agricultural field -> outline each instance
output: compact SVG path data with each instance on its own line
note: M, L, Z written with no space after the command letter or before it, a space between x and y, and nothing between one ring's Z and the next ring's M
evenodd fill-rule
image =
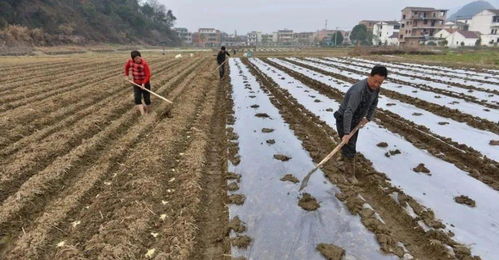
M499 71L468 68L455 68L406 62L375 61L367 57L287 55L278 54L273 57L230 58L226 79L218 80L217 66L211 53L177 57L149 51L144 56L153 69L152 90L174 102L170 104L153 97L153 112L141 118L134 109L131 87L123 81L122 70L127 54L76 55L46 58L10 58L0 66L4 73L0 83L0 259L385 259L494 259L499 253L499 90ZM360 130L356 166L359 183L353 184L345 180L341 161L335 156L313 175L304 191L299 191L302 178L340 142L333 116L349 86L366 76L374 64L384 64L389 70L389 78L383 83L375 119Z

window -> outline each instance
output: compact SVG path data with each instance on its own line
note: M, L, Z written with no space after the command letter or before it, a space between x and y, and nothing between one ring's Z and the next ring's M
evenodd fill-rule
M428 24L428 20L424 20L424 25L427 25Z
M406 15L404 14L402 17L402 19L406 19Z
M498 23L499 21L499 16L494 16L493 19L493 23Z

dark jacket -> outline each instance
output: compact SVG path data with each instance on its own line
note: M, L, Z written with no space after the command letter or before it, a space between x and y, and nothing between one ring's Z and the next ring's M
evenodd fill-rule
M218 64L222 64L225 60L226 59L226 55L230 56L230 54L225 50L220 50L217 56L217 62Z
M356 83L348 90L340 107L337 112L343 119L344 133L349 134L352 128L352 123L358 123L365 116L370 122L374 116L374 112L377 106L379 93L379 90L373 90L368 87L367 78Z

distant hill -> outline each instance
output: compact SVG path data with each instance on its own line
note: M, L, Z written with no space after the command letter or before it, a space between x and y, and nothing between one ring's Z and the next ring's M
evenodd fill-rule
M171 30L176 19L170 10L155 0L142 1L138 0L0 0L0 45L14 45L20 42L37 45L77 44L96 43L120 43L124 44L135 43L174 45L179 42L176 34Z
M460 18L470 18L483 10L488 9L496 9L493 5L486 1L475 1L464 6L455 13L451 15L448 19L449 20L454 21Z

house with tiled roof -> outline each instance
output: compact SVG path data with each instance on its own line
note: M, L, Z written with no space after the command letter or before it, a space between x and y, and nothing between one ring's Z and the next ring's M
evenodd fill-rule
M463 47L471 47L476 46L479 42L480 36L480 32L472 31L468 31L456 30L447 37L446 38L447 42L447 46L452 48Z

